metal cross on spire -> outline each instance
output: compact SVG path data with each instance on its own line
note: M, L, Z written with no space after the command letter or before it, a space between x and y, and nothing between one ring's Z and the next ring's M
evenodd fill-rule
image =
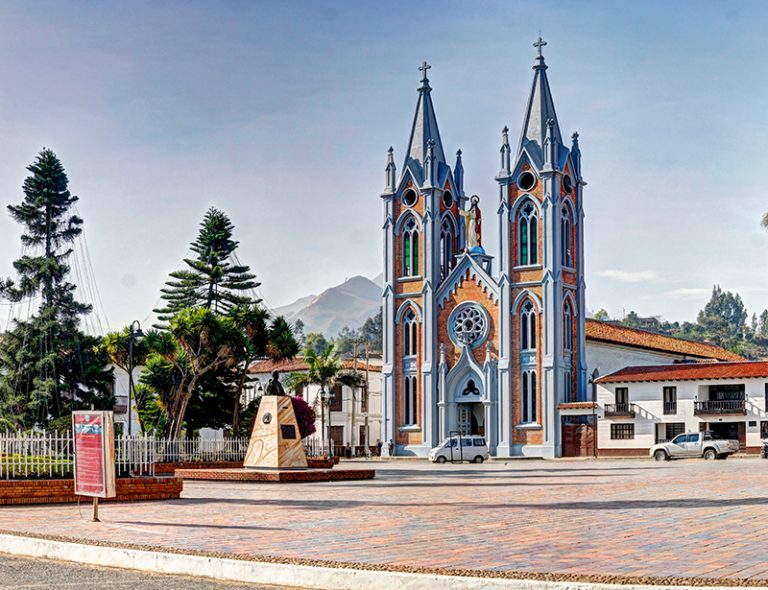
M421 82L423 83L427 83L428 82L427 73L428 69L431 69L431 67L425 60L419 68L418 68L422 73L422 78Z
M543 42L541 35L539 35L538 39L533 45L538 51L538 57L539 59L543 59L542 50L543 47L547 45L547 44L544 40Z

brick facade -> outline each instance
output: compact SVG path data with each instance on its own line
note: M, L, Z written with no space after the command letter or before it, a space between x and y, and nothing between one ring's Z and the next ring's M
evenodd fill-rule
M0 480L0 505L23 504L41 504L64 503L89 502L91 498L74 494L74 480L70 479L48 480ZM126 502L144 500L178 499L183 489L183 480L172 477L138 477L136 478L117 478L116 483L117 498L101 499L99 501L116 502Z

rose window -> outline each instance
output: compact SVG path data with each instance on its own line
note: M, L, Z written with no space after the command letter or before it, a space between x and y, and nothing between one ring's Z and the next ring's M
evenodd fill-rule
M453 331L458 341L463 344L469 346L479 341L486 334L487 322L485 314L476 306L471 306L460 309L453 319Z

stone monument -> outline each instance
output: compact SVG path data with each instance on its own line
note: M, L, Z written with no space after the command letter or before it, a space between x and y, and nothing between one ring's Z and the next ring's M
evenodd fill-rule
M291 398L285 395L264 395L261 400L250 438L249 444L244 463L244 468L255 469L295 469L308 468L307 460L295 415Z

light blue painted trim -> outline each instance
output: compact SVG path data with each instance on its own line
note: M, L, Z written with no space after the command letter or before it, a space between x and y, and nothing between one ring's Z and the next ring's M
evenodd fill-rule
M398 325L401 323L404 314L407 308L412 308L416 316L418 322L421 323L422 321L422 313L421 309L417 303L410 299L401 304L396 313L395 320L395 324Z
M541 299L534 293L528 290L525 290L518 294L511 307L514 315L518 315L520 305L524 299L529 298L532 300L537 307L537 313L541 314L543 309L543 305Z
M481 337L469 345L470 349L475 349L487 340L490 332L490 323L491 319L488 310L479 302L470 300L462 302L453 309L448 319L448 333L451 340L457 347L462 346L467 347L459 341L456 335L454 327L454 321L457 315L463 310L470 307L477 309L484 316L485 322L485 327Z
M418 227L418 231L422 232L423 228L422 221L419 215L414 211L409 208L402 212L395 223L394 232L396 236L401 234L402 225L406 222L409 217L413 217Z

